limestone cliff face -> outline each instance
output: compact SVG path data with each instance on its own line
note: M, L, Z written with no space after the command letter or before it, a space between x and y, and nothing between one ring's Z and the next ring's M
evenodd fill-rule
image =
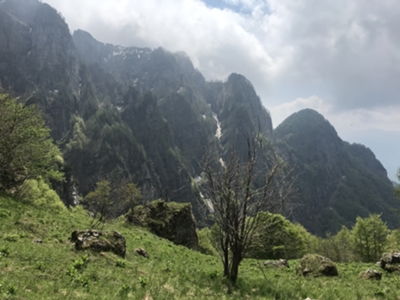
M251 83L243 75L232 73L226 82L209 83L207 86L207 100L221 125L221 136L220 140L224 155L230 151L231 146L235 148L241 156L245 157L246 150L245 136L252 137L260 131L266 138L272 138L272 121L268 111L262 105L260 99L257 95Z
M0 4L0 80L3 88L12 90L18 95L23 95L31 103L37 103L42 107L46 114L47 119L53 130L53 135L59 139L69 128L69 119L77 100L79 84L79 65L74 45L67 25L59 14L51 7L36 0L6 0ZM65 99L64 94L70 94L69 99Z
M0 51L7 54L16 65L16 72L23 78L35 86L39 85L52 90L57 89L61 83L73 89L77 90L78 86L78 76L79 66L75 49L71 36L70 37L68 26L60 15L53 8L46 4L43 4L35 0L7 0L0 3L1 25ZM26 87L21 85L19 91L25 91L30 85ZM14 82L3 82L7 87L7 83L13 86ZM10 69L2 67L3 72Z
M392 188L384 169L374 156L366 147L358 145L351 145L341 140L334 129L324 117L315 111L307 109L290 116L275 129L274 135L279 153L288 160L295 170L300 191L299 202L300 206L293 214L294 219L300 222L313 233L321 235L327 232L335 233L343 225L352 226L357 216L367 217L371 213L382 213L382 218L387 221L390 226L397 226L398 220L391 208L396 206L392 194Z
M363 145L359 144L351 144L345 143L346 147L349 152L356 158L371 172L382 178L387 178L387 172L386 170L381 163L376 157L374 153L370 149Z

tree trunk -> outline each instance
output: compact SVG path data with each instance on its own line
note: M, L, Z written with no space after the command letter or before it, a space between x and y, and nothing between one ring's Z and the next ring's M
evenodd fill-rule
M228 277L229 279L229 250L224 251L223 263L224 265L224 277Z
M231 265L230 273L228 277L229 280L234 284L236 283L238 275L239 267L240 264L242 259L240 255L234 253L232 258Z

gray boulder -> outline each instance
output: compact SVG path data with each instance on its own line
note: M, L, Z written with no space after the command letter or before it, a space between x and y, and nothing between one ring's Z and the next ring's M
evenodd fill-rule
M288 261L285 259L280 259L276 261L268 261L264 262L264 266L266 267L283 268L288 268L290 267Z
M125 257L126 251L126 241L122 234L116 231L112 232L103 232L96 230L75 230L71 235L71 242L75 242L75 249L79 251L89 249L98 252L112 252L122 257Z
M322 276L338 276L338 271L336 265L328 258L315 254L307 254L301 259L300 263L296 268L296 274L303 276L311 276L315 277Z
M192 213L192 208L190 203L181 203L169 202L167 203L162 200L156 200L144 206L138 206L129 212L126 216L128 222L148 228L153 233L161 237L169 240L178 245L182 245L194 250L198 250L198 236L197 236L195 220Z
M373 270L369 269L365 271L363 271L360 273L358 278L360 279L375 280L381 280L382 276L382 273L376 270Z
M377 263L381 268L390 273L400 273L400 252L396 251L395 251L388 253L384 253L381 258Z

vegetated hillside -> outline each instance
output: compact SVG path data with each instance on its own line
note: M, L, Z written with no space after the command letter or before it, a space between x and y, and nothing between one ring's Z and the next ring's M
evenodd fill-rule
M300 207L294 213L293 218L301 223L314 234L322 234L327 232L336 233L342 225L351 226L357 216L365 217L372 213L381 213L383 220L387 221L389 226L394 227L398 226L398 215L392 210L399 205L394 201L392 184L387 177L386 171L370 150L362 145L355 144L351 145L341 140L334 129L324 117L315 111L306 109L292 115L279 125L274 132L277 146L282 154L295 169L300 189Z
M245 259L242 265L236 287L232 287L222 276L222 266L219 257L205 255L174 244L156 236L144 229L127 224L123 218L105 224L103 231L111 231L116 230L124 235L127 247L125 259L109 252L76 251L69 239L75 229L87 229L90 223L90 217L79 207L70 209L38 205L7 196L0 196L0 299L28 299L32 300L61 299L198 299L301 299L332 299L332 295L337 299L372 299L378 294L389 299L396 299L400 296L396 287L398 280L397 275L385 274L381 281L364 281L357 279L359 272L374 267L373 264L358 264L354 263L338 264L339 278L302 278L295 274L298 261L289 261L290 268L284 269L266 268L255 260ZM135 253L136 248L143 248L151 257L145 258Z
M37 104L43 111L54 138L60 142L66 162L67 181L63 187L57 187L65 203L72 203L70 192L77 188L77 194L85 195L93 189L96 182L104 178L115 182L128 178L140 187L145 201L160 197L168 201L191 202L195 210L201 201L195 180L201 175L204 151L209 150L216 162L223 161L233 146L243 158L246 152L245 137L261 133L268 145L260 163L265 163L270 156L277 157L273 145L272 124L269 112L264 108L251 83L243 75L231 74L225 82L207 82L185 53L172 53L162 48L155 49L119 46L101 43L86 32L78 30L71 36L68 26L61 15L48 5L36 0L5 0L0 3L0 80L2 87L27 104ZM296 214L301 222L310 230L319 234L336 231L341 224L354 224L356 215L365 216L368 212L383 213L383 218L393 225L393 216L387 213L392 204L386 184L387 176L371 153L353 145L345 146L335 134L320 137L326 141L310 151L302 144L314 145L312 131L304 132L286 122L276 130L279 152L298 168L302 189L303 205ZM366 181L352 184L350 190L347 184L336 193L341 177L352 172L363 173ZM313 165L329 159L326 171L313 169ZM356 208L340 209L354 204Z

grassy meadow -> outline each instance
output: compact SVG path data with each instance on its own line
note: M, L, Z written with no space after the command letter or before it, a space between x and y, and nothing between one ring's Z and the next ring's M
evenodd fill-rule
M244 260L241 266L237 286L231 286L222 276L222 266L218 257L205 255L174 244L158 237L141 228L126 224L123 218L105 224L103 231L117 230L125 236L127 244L127 252L125 260L111 253L77 252L69 240L72 230L89 228L90 218L82 208L53 210L18 201L8 196L0 196L0 299L30 300L61 299L198 299L379 299L400 299L400 277L384 273L381 281L369 281L358 279L358 274L368 268L374 268L374 264L348 263L337 264L340 276L333 278L305 278L295 275L295 268L298 261L289 261L290 269L268 269L261 266L262 262L250 259ZM144 248L150 255L149 259L137 255L134 250L139 247Z

